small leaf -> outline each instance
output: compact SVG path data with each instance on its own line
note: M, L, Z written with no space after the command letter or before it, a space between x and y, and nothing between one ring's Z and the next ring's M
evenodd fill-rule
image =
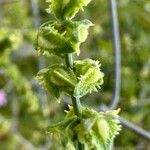
M56 131L54 130L64 130L68 125L76 120L77 120L77 116L72 116L74 117L67 118L63 121L53 125L49 126L48 125L46 132L48 133L52 133Z
M64 26L66 26L66 31L65 38L67 35L67 39L68 38L74 43L80 43L84 42L87 38L88 33L88 29L90 26L94 26L93 25L89 20L85 19L85 20L78 21L74 21L68 20L63 22Z

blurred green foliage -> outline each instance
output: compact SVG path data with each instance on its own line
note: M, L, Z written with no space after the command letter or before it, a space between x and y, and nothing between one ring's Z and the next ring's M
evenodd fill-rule
M0 4L0 86L0 90L4 90L7 94L7 105L4 107L0 107L0 149L16 150L19 146L22 150L27 149L33 146L37 148L50 147L50 142L44 131L45 127L51 122L56 122L65 116L63 109L68 109L66 105L63 101L68 102L68 97L64 96L61 103L58 103L51 97L50 93L47 93L47 105L43 105L43 101L39 98L38 91L38 85L34 78L39 69L38 68L38 58L33 46L36 30L34 26L31 6L29 1L22 1L20 2ZM131 121L148 130L150 129L150 121L149 117L150 113L150 53L150 18L150 2L147 0L118 0L118 9L121 40L122 54L122 77L121 96L119 106L121 109L121 116ZM101 104L109 104L111 99L114 83L114 78L113 74L114 70L114 60L112 46L112 35L108 2L104 0L95 0L87 8L84 13L80 11L79 15L73 20L79 20L79 18L87 18L93 22L96 25L90 29L90 33L86 43L82 45L81 58L87 58L98 59L102 65L101 68L105 75L104 80L104 84L101 91L97 93L83 97L83 104L99 110ZM127 150L142 149L149 149L150 145L148 142L141 137L123 128L120 135L116 138L115 145L118 149L123 147ZM42 22L48 21L54 18L52 16L48 16L45 10L48 7L43 0L39 0L39 4L40 18ZM45 60L46 64L55 63L61 61L57 56L54 60L50 55Z

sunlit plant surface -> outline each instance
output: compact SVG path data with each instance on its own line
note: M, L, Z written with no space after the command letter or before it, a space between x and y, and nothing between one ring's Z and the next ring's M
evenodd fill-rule
M93 25L89 20L85 20L77 21L72 20L76 14L81 9L83 10L84 6L88 5L91 0L83 0L79 1L73 0L68 1L52 0L49 6L48 12L52 13L56 18L55 20L51 21L45 23L41 26L37 35L35 47L38 52L43 55L56 55L62 59L66 59L66 64L62 63L54 64L44 69L39 72L37 78L42 86L48 90L58 100L62 92L68 94L72 99L72 107L70 106L67 112L65 119L57 124L48 126L47 133L51 133L61 149L75 150L76 149L86 149L109 150L112 148L112 144L115 136L120 129L119 121L117 115L119 111L110 111L105 113L101 112L100 113L80 105L80 98L87 94L99 89L103 82L103 74L100 69L100 64L98 60L87 59L81 60L77 60L73 62L73 55L80 55L80 44L84 42L87 38L88 34L88 28Z

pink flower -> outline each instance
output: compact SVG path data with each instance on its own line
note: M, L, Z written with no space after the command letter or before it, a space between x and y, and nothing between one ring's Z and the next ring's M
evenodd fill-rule
M7 96L5 92L6 91L0 90L0 91L0 107L5 106L7 102Z

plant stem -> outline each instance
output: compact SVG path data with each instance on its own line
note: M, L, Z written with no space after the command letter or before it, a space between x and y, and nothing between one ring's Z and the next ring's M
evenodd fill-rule
M81 150L85 150L85 148L84 144L80 143L79 141L78 143L78 149Z
M73 94L71 98L72 98L72 103L75 115L77 115L80 119L82 117L81 106L80 99L78 98L73 97ZM71 53L67 54L66 55L66 65L71 68L73 68L73 57ZM83 144L78 141L77 146L78 144L78 150L84 150L84 144Z
M76 98L72 96L72 101L74 112L80 119L82 115L81 110L81 106L80 99L76 99Z
M73 58L72 53L68 53L70 54L66 54L65 58L66 56L66 64L68 67L73 68Z
M78 99L72 96L71 99L72 97L72 104L74 109L74 113L80 118L81 118L81 106L80 99ZM73 58L72 53L68 53L70 54L66 54L66 65L72 69L73 67Z

